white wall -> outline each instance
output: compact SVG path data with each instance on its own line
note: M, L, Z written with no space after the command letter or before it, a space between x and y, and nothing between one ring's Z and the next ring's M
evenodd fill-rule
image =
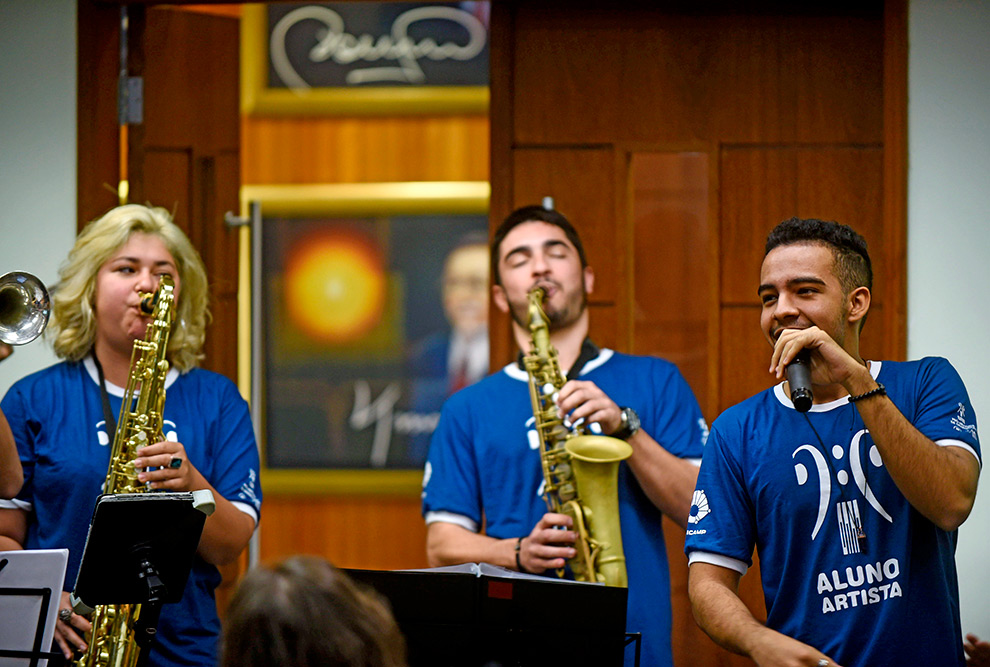
M20 269L34 274L49 286L55 282L58 266L72 245L76 227L76 0L0 0L0 173L0 274ZM0 397L19 378L56 360L48 343L40 339L15 349L15 354L0 364Z
M949 358L965 380L984 433L990 426L990 352L987 345L990 322L990 122L990 0L913 0L909 7L909 97L908 336L909 358L937 355ZM958 560L963 628L990 640L990 569L986 548L990 538L990 484L985 478L974 512L959 532Z

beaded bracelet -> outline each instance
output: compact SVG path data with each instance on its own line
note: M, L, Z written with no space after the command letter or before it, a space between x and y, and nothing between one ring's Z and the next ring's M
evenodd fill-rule
M520 555L521 543L525 536L520 536L517 540L515 547L515 559L518 571L522 573L529 573L522 565Z
M886 395L886 390L884 385L878 382L875 388L864 393L855 396L851 396L847 399L850 403L854 403L863 399L876 395Z

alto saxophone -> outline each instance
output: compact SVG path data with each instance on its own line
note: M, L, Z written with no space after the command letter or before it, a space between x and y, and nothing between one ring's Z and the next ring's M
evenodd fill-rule
M129 375L115 434L103 494L143 493L149 489L137 479L139 472L133 464L138 448L162 441L163 411L165 396L165 383L170 364L165 357L172 322L174 318L174 283L170 277L163 275L155 293L141 294L141 311L152 315L144 339L135 341L132 351ZM72 663L78 667L133 667L138 664L141 647L135 636L142 609L140 604L95 605L91 618L92 628L87 635L87 650ZM153 625L147 631L153 635Z
M617 478L619 462L631 456L632 448L627 442L606 436L586 434L584 427L579 424L566 427L556 405L556 395L566 381L559 367L557 351L550 343L548 322L542 307L545 291L538 287L528 292L531 347L530 353L524 357L536 427L540 442L541 461L544 479L544 497L550 511L571 516L578 536L575 543L576 556L569 561L576 580L603 583L610 586L627 587L627 579L619 519ZM558 570L558 576L563 576L563 570Z

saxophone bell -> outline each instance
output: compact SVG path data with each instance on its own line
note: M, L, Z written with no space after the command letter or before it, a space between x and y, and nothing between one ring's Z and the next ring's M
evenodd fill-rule
M574 476L579 482L581 500L574 504L572 517L575 521L575 528L587 544L588 556L571 565L577 579L587 581L595 581L613 586L627 587L627 578L624 556L618 524L618 464L632 455L632 447L626 441L611 437L595 435L582 435L568 439L564 446L570 458ZM590 571L583 571L586 562Z

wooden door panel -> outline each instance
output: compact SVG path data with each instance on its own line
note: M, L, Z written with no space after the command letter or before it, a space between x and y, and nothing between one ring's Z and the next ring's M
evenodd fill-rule
M719 139L730 142L874 143L882 139L883 2L876 1L837 11L830 4L787 3L745 13L727 5L672 6L663 3L631 2L616 11L609 7L559 1L516 4L513 22L515 59L513 63L514 89L527 91L513 110L514 140L521 144L568 144L625 141L671 141Z
M883 117L883 61L884 27L882 2L864 2L853 8L848 5L845 11L813 16L793 16L783 25L781 49L781 76L788 84L789 113L796 119L794 141L801 143L879 143L882 139Z
M133 52L132 59L145 78L145 116L143 126L146 144L150 146L178 146L194 143L202 153L211 154L221 149L237 148L239 140L239 21L232 17L209 15L175 8L153 7L146 10L146 23L142 48Z
M719 413L774 384L776 380L768 371L772 349L762 333L760 326L760 306L725 306L721 313L719 365L720 383Z
M564 147L556 149L521 149L514 152L514 172L520 176L513 182L513 203L516 207L531 204L540 204L544 196L553 196L556 209L564 213L580 233L589 265L595 270L595 289L589 300L594 303L615 303L619 287L619 280L624 268L624 250L620 251L616 234L613 155L611 148L579 148Z
M709 396L709 338L714 310L710 305L712 279L717 274L711 253L710 212L710 176L709 155L703 151L635 151L630 155L631 225L634 297L629 333L630 344L634 353L661 357L676 364L690 385L708 418L712 417Z
M882 165L883 151L881 147L837 148L796 150L796 168L797 198L794 216L834 220L851 226L868 240L871 250L871 258L879 265L883 265L884 239L882 217Z
M146 203L165 208L172 213L174 220L186 233L201 254L202 248L198 238L201 234L194 217L192 208L193 186L193 168L191 151L186 148L144 149L141 163L133 172L134 196L130 200L135 203Z
M615 308L608 306L602 306L594 304L589 304L590 325L588 334L597 345L625 352L629 350L625 345L625 327L620 326L618 320Z
M119 67L119 7L90 0L79 0L77 4L77 35L88 37L77 39L77 225L80 231L84 225L99 217L118 203L118 185L120 178L119 130L117 108L117 86Z
M792 177L795 171L796 158L792 151L739 148L732 147L722 150L720 162L720 261L721 267L720 300L723 305L751 305L757 303L756 291L766 236L775 224L793 215L796 209L797 186Z
M794 216L835 220L851 225L878 249L880 260L883 254L882 211L882 149L877 147L767 148L732 147L723 151L721 165L721 235L723 266L721 285L722 304L751 304L756 302L756 293L767 233L781 220Z

